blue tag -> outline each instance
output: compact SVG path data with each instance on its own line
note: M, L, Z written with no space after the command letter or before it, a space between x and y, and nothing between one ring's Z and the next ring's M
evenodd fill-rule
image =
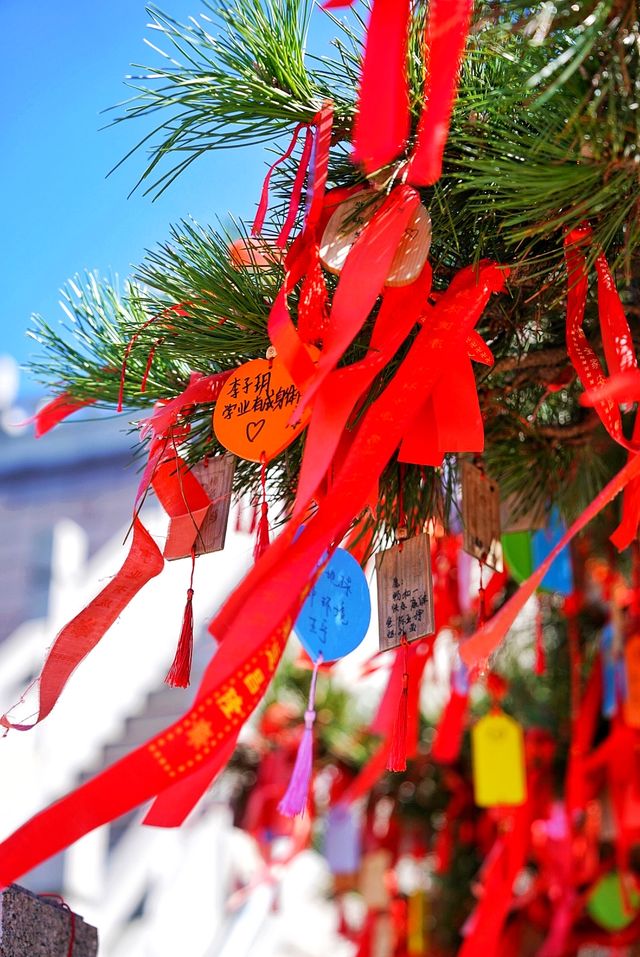
M566 527L555 507L551 513L548 526L532 534L532 542L533 564L536 569L560 540L566 531ZM567 596L573 592L573 577L569 547L567 546L561 552L550 567L541 584L541 588L550 591L554 591L562 595Z
M321 654L323 661L332 661L342 657L354 650L362 641L369 626L371 614L371 604L369 590L366 578L360 566L350 553L343 549L337 548L304 604L294 626L296 634L307 652L315 662Z
M603 694L602 699L602 713L604 717L611 718L617 713L617 697L616 662L613 656L613 629L610 623L601 630L600 641L602 668Z

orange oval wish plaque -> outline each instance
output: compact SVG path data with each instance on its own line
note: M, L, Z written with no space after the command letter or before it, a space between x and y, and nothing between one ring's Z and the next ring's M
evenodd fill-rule
M263 454L267 462L271 460L292 442L306 425L310 410L305 410L299 422L292 426L291 421L300 400L300 393L280 359L254 359L237 368L226 382L217 400L213 418L214 431L220 443L237 456L252 461L261 461Z

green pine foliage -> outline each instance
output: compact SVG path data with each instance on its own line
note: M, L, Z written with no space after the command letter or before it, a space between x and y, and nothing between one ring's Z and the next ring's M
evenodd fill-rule
M445 157L444 175L436 186L421 193L433 220L432 259L436 289L445 289L457 269L487 257L511 266L507 294L493 298L479 328L495 355L494 369L475 367L486 426L486 465L507 494L545 505L555 500L568 518L575 516L621 462L593 413L579 406L575 381L556 391L548 389L565 375L563 235L587 219L616 271L618 286L632 317L640 307L632 277L640 240L638 206L639 29L637 3L620 0L527 4L478 2ZM154 127L129 155L147 157L137 185L157 196L206 151L259 143L277 147L299 122L308 123L327 97L336 104L328 185L349 185L363 179L347 158L367 11L360 3L347 15L313 12L330 18L336 34L331 54L309 54L306 41L313 24L311 0L206 0L201 13L185 25L152 7L157 61L128 82L134 95L118 108L116 123L151 116ZM70 284L65 293L66 331L37 318L35 333L45 351L34 369L49 388L112 406L116 399L124 350L134 334L139 335L128 361L125 388L126 405L134 414L185 389L191 370L213 373L263 354L268 346L266 327L270 306L283 279L282 265L237 267L228 253L231 241L248 235L249 225L237 221L229 231L183 220L141 264L120 297L108 282L91 277ZM413 530L430 514L448 517L455 487L454 461L439 470L408 467L403 481ZM418 1L409 65L414 123L423 101L424 62L421 30L427 4ZM304 441L302 436L269 470L282 503L291 501ZM294 158L275 171L266 240L276 236L297 165ZM190 460L218 451L208 407L193 411ZM398 470L392 462L383 479L376 523L381 534L390 534L396 520L394 501ZM257 470L247 462L236 472L238 489L253 489ZM595 349L601 350L591 297L585 326ZM398 356L372 387L371 400L397 368ZM351 362L367 349L363 334L345 357ZM140 386L149 355L154 357L145 391ZM397 172L395 164L379 175L391 185ZM183 303L184 316L169 310Z

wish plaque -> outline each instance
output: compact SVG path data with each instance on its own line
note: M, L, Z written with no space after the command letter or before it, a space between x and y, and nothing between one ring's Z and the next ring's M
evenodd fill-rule
M461 466L463 537L463 547L466 552L493 569L501 572L503 566L502 557L500 512L500 496L497 484L485 474L483 470L466 459Z
M405 638L409 643L434 633L433 591L429 534L423 533L376 554L376 572L378 603L379 647L381 651L392 649L400 645Z

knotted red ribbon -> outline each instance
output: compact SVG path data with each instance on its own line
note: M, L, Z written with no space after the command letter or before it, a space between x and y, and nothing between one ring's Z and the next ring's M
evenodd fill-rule
M639 445L625 440L622 430L621 414L618 407L606 393L597 391L607 384L606 376L599 359L584 334L583 325L588 286L587 258L584 251L592 245L592 233L589 227L584 226L570 232L565 241L565 255L568 277L566 335L568 354L584 388L601 397L594 401L594 407L607 431L614 440L630 451L638 451ZM604 255L600 252L595 260L598 276L598 302L601 336L610 374L615 375L637 369L637 364L630 331Z
M353 160L361 164L368 175L391 163L405 150L410 130L410 110L407 69L411 8L410 0L374 0L368 27L353 139ZM457 86L458 75L471 20L474 0L430 0L425 37L425 58L426 64L424 105L419 123L416 142L404 175L408 182L418 186L430 186L439 179ZM325 8L347 6L346 0L326 0Z

